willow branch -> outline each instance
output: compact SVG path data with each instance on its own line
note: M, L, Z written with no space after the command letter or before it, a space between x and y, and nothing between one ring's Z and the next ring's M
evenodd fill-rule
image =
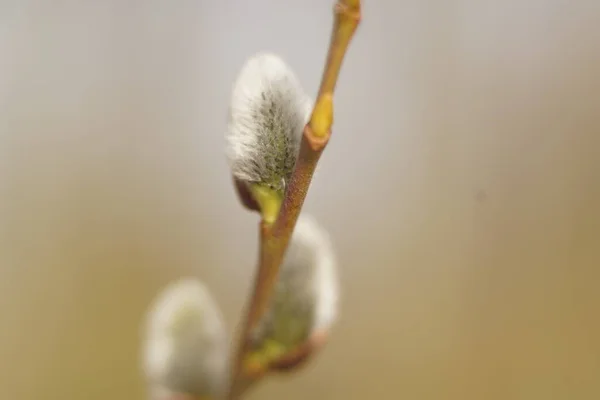
M242 388L246 386L243 382L243 362L250 345L249 336L267 308L280 268L297 220L303 205L317 164L330 138L333 121L333 95L343 60L348 46L360 21L360 0L340 0L334 7L335 18L326 62L317 99L309 121L304 129L298 158L288 186L277 218L273 224L268 224L262 221L260 225L260 248L257 272L251 297L241 332L240 344L235 355L229 399L233 400L241 395Z

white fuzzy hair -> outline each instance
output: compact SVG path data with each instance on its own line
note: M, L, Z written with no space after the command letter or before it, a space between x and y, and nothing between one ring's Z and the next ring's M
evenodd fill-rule
M267 336L272 335L276 319L281 317L279 313L284 313L286 324L291 322L303 332L302 339L306 340L309 335L318 331L328 331L335 321L338 314L339 300L339 288L337 262L332 243L328 234L317 222L314 218L308 215L302 214L298 220L282 265L271 303L256 332L254 340L260 342Z
M248 59L242 68L234 84L228 118L227 147L227 154L233 175L240 180L265 184L277 189L282 189L292 173L298 154L299 146L303 129L308 120L311 109L311 103L291 68L279 56L265 52L261 52Z
M143 369L149 386L150 398L154 400L163 400L175 393L214 397L220 394L224 390L227 377L228 342L221 313L209 292L203 283L195 279L188 278L171 283L157 296L148 313L144 328Z

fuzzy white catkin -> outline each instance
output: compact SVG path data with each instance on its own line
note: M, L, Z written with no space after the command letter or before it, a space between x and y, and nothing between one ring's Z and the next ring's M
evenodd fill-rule
M227 374L228 343L222 316L217 305L203 283L191 278L177 281L170 284L157 296L150 308L144 328L143 369L149 388L151 400L165 400L173 393L188 394L198 397L216 397L224 391Z
M279 56L266 52L255 55L246 61L234 84L228 118L227 147L227 154L233 175L241 181L264 184L281 191L292 173L298 154L303 129L308 120L311 109L311 103L291 68Z
M330 329L338 314L339 290L337 263L332 243L328 234L313 217L301 213L298 220L278 278L270 306L255 332L254 339L257 344L268 338L273 339L286 346L296 345L305 340L313 333Z

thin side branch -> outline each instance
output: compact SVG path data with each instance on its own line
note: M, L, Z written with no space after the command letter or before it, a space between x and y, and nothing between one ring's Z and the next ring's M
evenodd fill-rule
M240 342L233 362L231 388L228 398L232 400L237 399L248 385L244 378L244 359L249 349L249 336L267 308L285 253L308 191L318 161L329 140L333 118L333 94L346 51L360 20L360 0L339 0L334 9L335 19L326 62L317 99L309 123L305 126L298 158L288 186L277 218L272 225L262 221L260 225L260 246L258 266L252 294L240 335Z

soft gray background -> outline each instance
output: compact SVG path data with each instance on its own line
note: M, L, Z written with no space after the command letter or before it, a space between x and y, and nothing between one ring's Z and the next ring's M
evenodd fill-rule
M334 134L305 204L330 229L339 251L344 292L343 314L329 346L310 367L292 379L274 379L254 391L250 399L600 399L600 2L594 0L418 1L365 0L363 22L346 59L337 92ZM259 50L277 51L291 64L311 95L316 92L330 32L332 1L237 0L63 1L0 0L0 383L2 399L142 399L144 391L138 370L139 325L146 305L166 282L184 275L198 275L210 285L233 329L249 290L255 258L257 218L237 205L223 151L226 113L232 80L246 58Z

